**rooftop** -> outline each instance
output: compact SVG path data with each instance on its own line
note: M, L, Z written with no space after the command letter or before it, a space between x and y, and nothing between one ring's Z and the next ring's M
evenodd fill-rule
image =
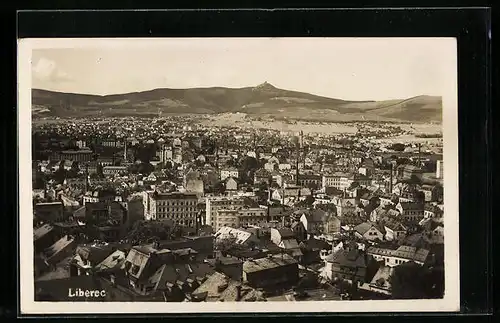
M418 249L412 246L400 246L397 250L381 248L371 247L367 248L367 253L372 254L395 257L415 261L421 262L425 262L429 254L429 250L422 248Z
M50 224L45 224L40 227L34 230L34 239L35 241L41 238L54 229Z
M248 273L253 272L261 271L290 265L297 264L296 260L287 254L281 254L277 255L274 255L270 257L263 258L245 261L243 265L243 271Z
M53 257L55 255L61 251L75 241L76 240L72 237L68 235L66 235L57 241L52 245L45 250L45 255L49 258Z

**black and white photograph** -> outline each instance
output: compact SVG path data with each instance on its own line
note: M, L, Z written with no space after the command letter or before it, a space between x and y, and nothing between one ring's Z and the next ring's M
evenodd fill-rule
M456 39L450 38L235 38L69 39L24 39L19 42L19 121L21 308L25 313L91 313L318 312L450 311L459 310L458 152Z

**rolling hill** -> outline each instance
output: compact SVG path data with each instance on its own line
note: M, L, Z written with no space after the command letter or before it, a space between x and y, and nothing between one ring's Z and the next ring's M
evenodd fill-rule
M105 116L141 116L167 114L215 114L241 112L251 116L266 116L276 118L301 119L331 121L346 121L365 120L415 122L441 122L442 103L440 97L422 96L407 99L383 101L349 101L319 96L301 92L279 89L266 82L255 87L233 88L213 87L209 88L171 89L158 89L147 91L103 96L82 94L56 92L37 89L32 89L32 113L34 118L50 116L66 117Z

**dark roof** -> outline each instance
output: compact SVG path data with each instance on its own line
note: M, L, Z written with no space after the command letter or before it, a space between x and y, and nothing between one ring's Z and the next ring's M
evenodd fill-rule
M408 165L403 165L403 169L406 171L417 172L422 172L422 169L413 165L406 164Z
M391 256L410 260L415 261L425 262L429 254L429 250L421 248L417 250L417 247L402 245L397 250L383 248L371 247L367 248L367 253L371 254Z
M438 206L430 204L426 204L424 208L425 211L433 212L437 214L443 213L443 212Z
M316 223L320 222L324 222L325 218L326 218L327 214L326 212L320 209L315 209L304 215L306 216L308 222L314 222Z
M341 266L356 267L366 267L366 262L364 254L358 249L354 248L349 250L341 249L335 253L330 254L326 257L325 261L332 263L336 263Z
M380 231L373 223L365 222L362 223L354 227L354 230L363 235L367 232L373 227Z
M383 225L388 228L394 231L405 231L406 229L406 228L403 224L398 221L391 219L383 221Z
M170 199L198 199L197 195L192 193L175 192L169 193L158 193L156 190L153 196L156 199L162 200L165 199L165 200Z
M294 233L291 229L287 228L279 228L281 229L277 229L280 234L280 235L283 240L286 238L290 237L294 237Z
M430 219L424 223L423 223L422 227L423 225L424 230L431 231L435 230L437 227L442 226L443 226L443 224L438 222L431 219Z
M78 246L76 252L82 259L90 261L94 265L101 263L105 259L113 252L113 247L109 246Z
M368 204L365 208L364 206L364 212L365 210L366 214L369 214L373 212L373 209L374 211L377 207L377 206L372 204Z
M105 259L96 266L96 269L100 271L112 270L119 269L123 263L126 257L126 253L120 250L117 250L111 254Z
M41 238L52 231L55 228L49 224L45 224L41 226L34 230L34 241L35 241Z
M271 257L267 257L258 259L248 260L244 262L243 267L243 271L248 273L249 272L256 272L289 265L297 264L296 260L287 254L282 254L278 255L274 255Z
M423 203L405 202L400 202L401 206L403 209L404 210L424 210L424 205Z
M75 241L76 240L72 237L67 235L57 241L52 245L45 250L44 251L45 256L49 259L61 251L68 247L73 245Z
M167 283L186 282L190 278L193 280L197 280L197 277L203 279L208 276L214 273L215 271L211 265L204 263L188 263L184 264L164 264L148 279L148 283L153 284L157 290L161 290L166 289Z
M313 238L308 240L304 243L307 249L316 250L331 249L331 246L325 241Z

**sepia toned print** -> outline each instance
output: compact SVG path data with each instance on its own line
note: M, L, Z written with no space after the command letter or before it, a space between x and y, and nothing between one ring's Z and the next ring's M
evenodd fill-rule
M458 309L458 197L457 162L456 45L454 39L272 38L183 39L92 39L26 40L20 43L19 74L20 201L21 308L27 313L331 312L355 311L452 311Z

